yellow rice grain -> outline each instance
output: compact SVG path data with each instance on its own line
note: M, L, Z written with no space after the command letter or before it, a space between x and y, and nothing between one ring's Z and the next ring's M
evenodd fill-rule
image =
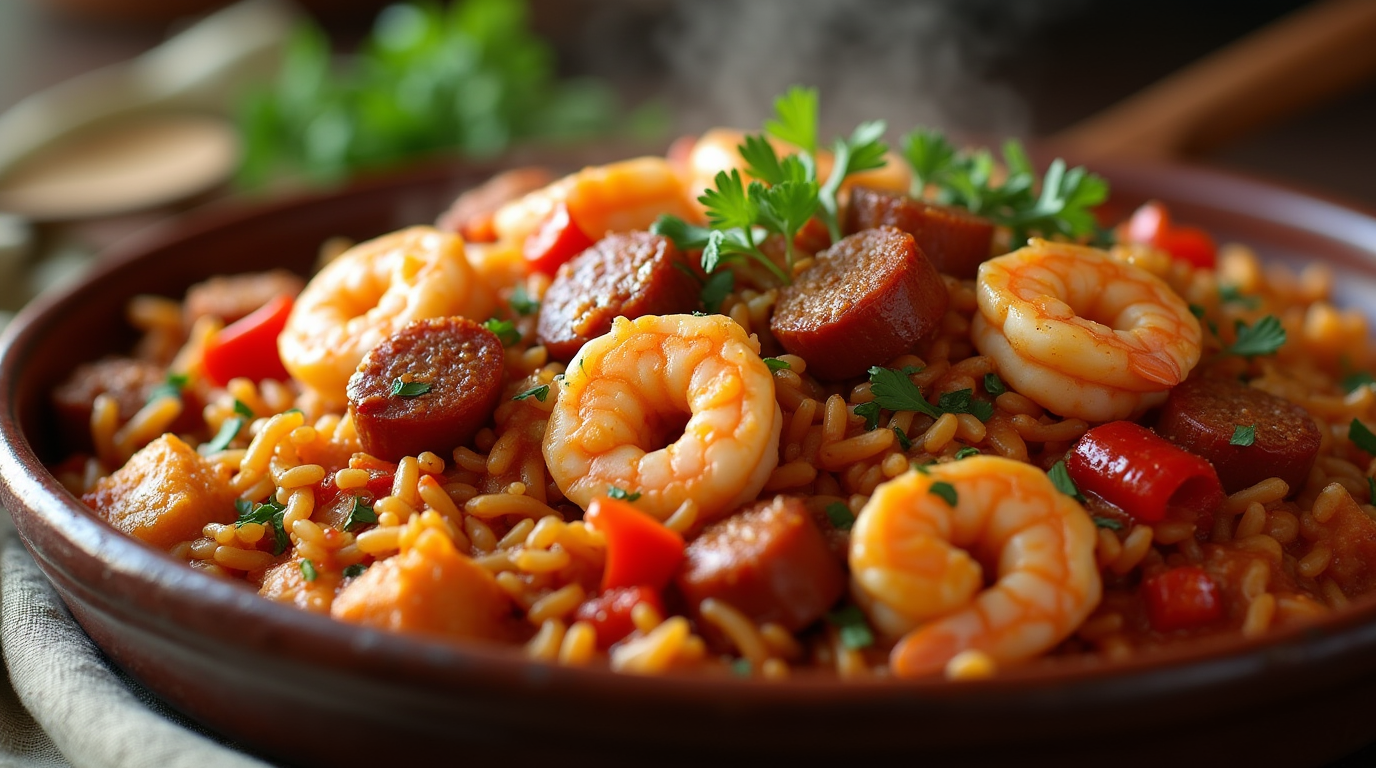
M664 523L667 528L681 534L686 534L696 525L699 513L699 507L693 499L686 499Z
M1266 511L1260 502L1252 502L1247 506L1246 510L1242 515L1234 532L1234 537L1238 539L1247 538L1261 533L1264 529L1266 521Z
M1352 501L1351 496L1345 487L1335 482L1327 485L1315 500L1311 512L1316 520L1321 523L1327 523L1337 512L1340 505Z
M93 400L90 424L90 429L97 455L105 467L112 470L122 465L123 459L116 446L115 435L119 426L119 404L115 397L107 393L101 393Z
M533 623L540 624L551 619L561 619L571 614L586 597L586 592L580 584L573 582L538 599L532 604L527 613L527 619Z
M787 679L791 673L788 664L782 660L777 658L768 658L761 666L761 676L768 680L775 681Z
M724 601L708 597L699 604L698 609L703 620L719 629L736 648L743 658L748 659L754 667L758 668L769 656L768 649L752 621L742 613Z
M325 542L325 536L324 532L319 525L312 521L307 519L302 519L294 521L290 532L302 541L311 542L323 546Z
M1078 439L1089 426L1085 421L1078 419L1067 419L1051 424L1042 424L1033 417L1023 414L1014 414L1010 420L1013 426L1024 441L1037 442L1047 442L1070 441Z
M433 475L443 473L445 468L445 463L443 458L432 452L428 451L424 451L417 456L417 462L419 470L424 473Z
M1323 596L1329 607L1335 610L1344 608L1351 603L1339 585L1330 578L1324 578L1320 585Z
M955 415L950 413L943 413L935 422L922 436L922 446L925 451L932 454L937 454L955 437L958 426L958 421Z
M351 490L365 487L370 479L369 473L365 470L361 469L346 468L338 470L335 474L335 483L337 487L343 490Z
M406 456L399 461L393 480L391 495L414 508L420 506L420 499L417 487L420 476L420 472L417 459L412 456Z
M520 570L530 573L549 573L563 569L571 563L571 557L567 551L557 545L549 550L522 549L512 557L514 563Z
M957 426L956 437L966 443L975 444L982 442L987 434L985 424L972 414L956 414Z
M477 453L466 447L461 446L454 449L452 455L455 465L462 469L470 472L481 473L486 472L487 457Z
M848 422L847 410L844 398L839 395L831 395L825 402L822 430L822 443L826 445L839 441L844 437Z
M1195 524L1181 521L1169 521L1155 525L1153 538L1158 544L1169 545L1176 544L1192 537L1195 530Z
M1026 444L1009 420L996 416L986 423L987 436L986 441L998 454L1004 457L1026 462L1029 458Z
M265 526L259 523L254 522L250 522L236 526L235 532L237 537L242 543L250 545L255 544L262 539L266 532Z
M1293 513L1280 509L1268 511L1264 532L1276 539L1281 545L1287 545L1297 539L1299 532L1299 520Z
M327 561L329 557L329 551L324 547L319 544L312 542L301 542L295 545L295 552L297 556L302 559L310 559L314 564L319 564Z
M547 549L557 542L566 524L560 516L547 516L534 523L524 541L526 547L538 549ZM520 521L523 524L531 521L527 520Z
M789 424L785 444L800 444L804 438L808 429L815 420L819 404L815 399L804 398L799 404L789 420Z
M803 658L805 651L791 632L782 626L772 622L767 622L758 626L759 635L766 645L770 656L789 661L796 661Z
M388 526L375 528L359 533L356 538L356 546L366 554L378 555L390 552L398 549L398 539L400 532L400 526Z
M1280 544L1273 538L1265 534L1258 534L1235 539L1234 546L1247 551L1265 555L1275 563L1280 563L1283 557L1283 550Z
M304 446L315 442L318 436L316 431L312 426L304 425L293 430L288 436L293 445L300 446Z
M967 649L957 654L947 662L944 672L947 679L952 680L967 680L986 679L993 676L997 670L997 666L993 658L986 653L976 649Z
M1325 543L1321 542L1315 544L1305 556L1299 559L1296 565L1296 572L1303 576L1316 579L1326 570L1332 559L1332 549Z
M212 538L218 543L224 545L234 544L238 539L236 532L233 526L211 524L215 526L214 530L204 530L203 533ZM210 524L205 528L210 529Z
M473 517L465 517L463 521L463 528L473 547L480 552L488 553L497 549L497 538L489 526L481 520Z
M297 521L307 520L313 515L315 503L314 496L311 488L299 488L293 490L283 515L283 525L288 531Z
M277 490L270 476L263 475L239 491L240 498L255 502L260 502L266 499ZM230 488L235 488L235 484L232 479ZM236 479L243 476L237 474Z
M535 526L535 521L531 519L522 519L515 525L498 541L497 546L500 549L509 549L524 542L527 537L533 530Z
M1273 477L1260 481L1252 486L1238 491L1229 496L1226 505L1228 510L1233 514L1237 514L1241 512L1254 502L1265 504L1281 500L1289 493L1289 485L1282 479Z
M219 545L212 538L201 538L192 542L189 548L190 554L197 559L206 560L212 558Z
M454 501L433 476L425 475L418 484L418 492L423 503L436 512L448 519L458 521L461 517L460 511Z
M319 483L325 478L326 472L322 466L315 464L306 464L291 468L282 474L277 481L278 487L289 488L296 488L306 486L313 486Z
M1100 569L1106 568L1112 563L1116 562L1122 553L1122 543L1114 532L1106 528L1097 528L1096 560Z
M267 471L269 462L278 443L292 431L304 423L304 415L297 410L274 415L269 418L261 429L250 442L240 466L240 477L249 478L248 482L254 481Z
M566 631L559 649L558 660L561 665L570 666L583 666L589 664L595 655L596 647L596 632L592 624L585 621L575 621Z
M557 512L546 504L528 496L503 493L476 495L464 504L464 512L469 515L484 519L491 519L508 515L520 516L538 520L539 518L549 515L557 515Z
M908 471L910 467L910 463L907 457L901 453L895 452L885 456L881 463L881 470L885 477L890 478L896 477Z
M389 511L378 513L378 524L385 527L401 525L401 516L395 512Z
M663 621L663 617L657 608L648 602L642 601L637 603L632 607L631 614L632 621L637 631L646 634L652 631Z
M566 634L566 628L561 620L554 618L546 621L540 625L540 630L525 644L525 652L527 656L535 660L551 662L558 660L562 644Z
M767 479L764 487L765 491L775 491L799 487L809 484L816 478L817 468L809 462L799 460L777 466Z
M1241 631L1245 637L1256 637L1262 635L1269 629L1276 610L1276 603L1275 596L1269 593L1265 593L1254 598L1248 607Z
M418 510L408 502L394 495L388 495L376 500L373 506L379 516L386 514L394 516L398 521L407 519Z
M610 659L610 666L615 671L642 674L655 674L666 670L675 660L690 633L690 627L687 619L681 616L674 616L661 624L648 635L630 640L613 648Z
M995 398L995 404L998 409L1012 415L1025 415L1034 418L1038 418L1043 415L1044 411L1039 405L1023 395L1009 390Z
M1129 572L1138 565L1151 547L1153 536L1153 530L1150 526L1142 525L1136 525L1124 540L1122 551L1111 567L1114 572L1121 575Z
M503 433L496 441L492 447L487 458L486 471L491 475L495 476L502 475L510 469L516 460L521 438L520 433L514 429Z
M272 563L274 558L270 553L228 546L218 546L214 551L213 557L216 564L226 568L241 571L251 571L265 568Z
M1269 586L1271 574L1271 569L1264 560L1252 560L1243 572L1240 582L1242 594L1250 600L1266 592Z
M510 555L511 553L505 550L498 550L490 554L486 554L474 557L473 562L494 573L499 573L505 571L515 570L516 566L512 561Z
M848 439L828 443L822 446L819 457L820 464L825 468L831 470L838 470L881 453L891 447L896 442L896 435L890 430L877 429Z

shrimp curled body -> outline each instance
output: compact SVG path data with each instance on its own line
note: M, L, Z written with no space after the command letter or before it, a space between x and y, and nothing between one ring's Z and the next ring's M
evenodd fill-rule
M279 353L290 375L330 403L343 403L348 380L368 350L414 320L458 315L485 319L493 308L489 290L475 275L465 255L462 240L454 235L418 225L359 244L337 257L312 278L297 299L278 342Z
M1059 415L1101 422L1131 418L1164 401L1171 387L1183 381L1200 358L1202 339L1201 327L1186 303L1166 283L1137 267L1117 261L1097 249L1033 239L1027 247L981 264L977 277L978 312L972 325L973 339L980 352L996 359L1000 374L1019 392Z
M1074 498L1059 492L1041 470L1018 461L994 457L976 457L930 467L926 473L910 472L880 485L856 518L850 553L854 595L878 630L891 637L902 636L890 655L890 666L899 677L916 677L940 671L955 655L968 650L981 651L997 662L1027 660L1053 647L1071 633L1098 604L1102 588L1095 560L1096 526ZM935 483L948 483L957 494L954 506L933 490ZM997 581L982 590L984 567L995 569Z
M702 521L718 517L755 498L777 464L782 417L769 370L759 357L758 346L735 322L723 316L668 315L615 320L611 332L587 343L570 363L544 436L543 449L550 473L566 497L583 506L614 487L639 496L635 506L663 521L691 499ZM682 424L682 436L664 446Z

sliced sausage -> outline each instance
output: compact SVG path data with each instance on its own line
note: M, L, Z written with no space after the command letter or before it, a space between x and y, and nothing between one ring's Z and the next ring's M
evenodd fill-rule
M894 192L858 187L852 190L846 214L845 230L848 234L882 226L894 226L912 235L918 246L939 272L963 279L974 279L980 263L989 258L995 228L993 222L960 207L932 204Z
M67 380L54 390L52 398L62 434L67 445L82 448L91 446L90 421L94 400L101 394L109 394L117 400L120 423L127 422L145 405L155 390L167 383L166 369L154 363L125 357L113 357L78 366ZM202 404L188 392L183 392L184 411L171 426L171 431L180 433L194 431L202 424L200 417Z
M250 314L280 295L298 296L304 285L303 279L294 273L280 269L266 272L227 276L217 276L192 286L187 292L184 304L184 320L187 327L203 316L215 316L229 324Z
M470 242L489 242L497 240L492 224L493 214L506 203L550 184L555 178L548 169L537 166L512 169L494 176L484 183L461 194L438 219L436 227L442 230L458 233Z
M890 226L864 231L845 238L817 256L812 265L799 274L793 284L782 289L769 328L785 350L808 360L808 371L823 380L838 380L858 375L911 349L919 340L937 326L949 303L945 282L908 234Z
M691 607L708 598L720 599L759 623L775 622L794 632L820 619L845 591L846 577L800 498L781 496L769 501L759 502L705 528L686 548L686 559L675 578L676 585Z
M503 346L497 336L476 322L460 317L417 320L371 349L347 384L349 408L364 451L390 462L428 450L443 455L469 440L488 420L500 394L504 364Z
M1312 418L1300 406L1228 377L1200 377L1186 381L1172 390L1162 410L1157 426L1157 432L1189 451L1208 460L1214 465L1225 491L1232 493L1271 477L1279 477L1287 482L1293 492L1304 486L1319 449L1320 433ZM1256 425L1252 445L1230 445L1236 428Z
M698 286L684 270L686 263L672 241L662 236L640 231L609 235L560 267L542 301L536 334L553 358L567 362L590 340L609 332L613 318L620 316L632 319L646 315L672 314L693 311L698 305Z

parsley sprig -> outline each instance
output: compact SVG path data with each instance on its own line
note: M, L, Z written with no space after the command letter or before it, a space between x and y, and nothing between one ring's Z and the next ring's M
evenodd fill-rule
M962 206L1011 230L1014 244L1023 242L1029 235L1062 236L1071 239L1094 236L1098 230L1091 208L1107 199L1108 187L1104 179L1082 167L1068 168L1064 160L1058 158L1051 163L1044 176L1039 179L1021 144L1014 139L1005 143L1002 152L1006 178L1000 183L995 182L998 165L987 148L961 153L942 133L929 129L917 129L901 138L902 150L914 173L912 196L922 198L928 187L933 187L938 203Z
M942 394L934 406L923 395L920 389L908 376L916 370L875 367L870 368L871 393L875 397L872 401L856 406L855 413L866 418L868 430L877 427L881 409L892 411L915 411L935 419L946 413L960 414L967 413L974 415L981 421L986 421L993 416L993 407L988 402L973 398L973 390L967 389Z
M1287 334L1280 322L1274 315L1266 315L1251 326L1240 320L1235 322L1236 339L1224 352L1247 358L1274 354L1286 342Z

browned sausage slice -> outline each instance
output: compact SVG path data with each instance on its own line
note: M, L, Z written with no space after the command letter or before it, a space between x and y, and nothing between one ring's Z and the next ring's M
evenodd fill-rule
M484 183L461 194L437 220L436 228L461 234L466 240L477 242L489 242L496 239L496 234L492 227L492 215L506 203L547 185L554 181L554 176L548 169L536 166L512 169L494 176Z
M349 409L365 452L392 462L427 450L446 456L453 448L468 441L488 420L500 394L504 364L503 344L491 331L464 317L418 319L371 349L347 384Z
M150 362L124 357L113 357L78 366L68 379L53 391L52 400L63 436L68 446L87 447L91 445L90 422L94 401L99 394L109 394L117 400L120 423L127 422L145 405L154 392L167 382L167 373L164 367ZM201 425L201 404L189 390L182 393L184 405L182 415L170 426L173 432L192 432Z
M686 265L674 244L665 237L645 232L610 234L560 267L543 299L536 334L553 358L567 362L590 340L609 332L613 318L621 316L631 319L647 315L671 314L692 311L698 306L697 282L680 268Z
M1231 378L1201 377L1186 381L1172 390L1162 410L1157 427L1159 433L1187 450L1208 460L1213 464L1225 490L1232 493L1271 477L1279 477L1288 483L1292 492L1298 491L1306 481L1320 447L1320 433L1312 418L1299 406ZM1254 442L1246 446L1230 445L1236 428L1255 425Z
M798 275L794 283L782 290L769 328L785 350L808 361L808 371L824 381L854 377L907 351L938 324L948 305L947 287L937 271L916 246L912 235L892 227L867 230L845 238L817 256L813 264Z
M184 319L188 327L202 316L216 316L228 324L246 316L280 295L298 296L305 283L301 277L288 271L279 269L266 272L227 276L217 276L192 286L187 292L184 304Z
M721 600L758 622L775 622L794 632L820 619L844 592L846 577L800 498L779 496L771 501L759 502L705 528L686 548L686 558L674 581L690 605L695 607L708 597Z
M852 190L846 217L847 234L882 226L894 226L912 235L918 246L939 272L963 279L975 278L978 265L989 258L994 230L993 222L959 207L932 204L893 192L858 187Z

